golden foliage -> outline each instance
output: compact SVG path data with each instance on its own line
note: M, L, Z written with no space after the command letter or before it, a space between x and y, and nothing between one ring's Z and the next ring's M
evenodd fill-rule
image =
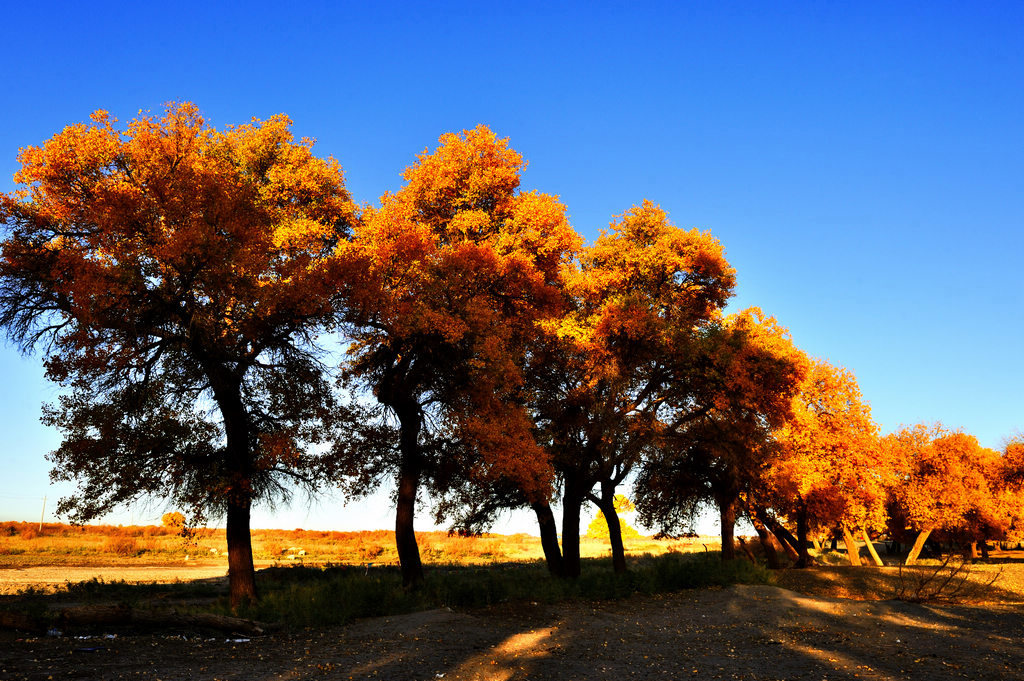
M766 478L777 507L788 515L806 514L811 526L831 529L841 524L878 530L885 524L884 506L887 489L895 482L891 461L879 446L877 426L851 372L819 360L813 362L792 405L792 415L776 433L781 452L767 469Z
M546 494L551 471L533 436L531 418L512 396L521 388L524 348L536 337L536 323L560 311L563 301L560 272L572 260L581 240L568 223L564 206L553 196L518 191L523 158L485 126L442 137L436 150L423 152L405 172L406 185L397 192L383 195L380 208L367 211L349 247L366 263L366 286L353 293L351 370L370 384L381 403L396 410L400 401L428 399L444 413L449 429L480 454L472 474L487 479L507 478L532 494Z
M980 534L995 538L1006 533L1011 516L1007 506L1011 498L999 493L1003 484L999 475L1002 462L997 452L980 446L975 437L961 432L951 432L939 425L929 426L919 424L912 427L906 427L884 439L883 444L900 475L901 483L892 489L891 504L895 522L904 525L895 529L939 530Z

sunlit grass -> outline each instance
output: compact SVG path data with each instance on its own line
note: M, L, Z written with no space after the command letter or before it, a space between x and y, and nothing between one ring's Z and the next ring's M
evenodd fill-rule
M166 527L45 524L40 532L36 523L0 522L0 567L76 565L144 565L175 564L186 561L210 564L226 563L227 544L223 529L198 528L192 544L187 544L175 529ZM398 565L393 532L384 530L353 532L272 529L252 531L253 555L258 564L351 565ZM525 534L505 535L493 534L465 537L439 532L417 533L422 559L427 565L486 565L509 562L528 562L542 560L543 554L539 538ZM625 542L627 552L634 555L676 552L718 550L716 540L657 540L638 536ZM589 558L609 556L608 540L585 538L581 541L581 556Z

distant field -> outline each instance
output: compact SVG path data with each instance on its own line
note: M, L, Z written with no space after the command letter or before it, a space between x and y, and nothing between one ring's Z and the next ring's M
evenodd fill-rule
M10 593L29 586L42 587L101 576L104 580L121 579L128 581L170 581L203 578L226 574L227 564L225 530L200 528L188 544L174 528L154 526L124 526L44 524L40 532L38 523L4 522L0 524L0 593ZM252 534L254 558L258 567L301 563L307 565L385 565L398 564L393 532L387 530L352 532L297 530L254 530ZM417 533L422 557L427 564L483 565L497 563L541 561L543 556L539 538L524 534L509 535L489 534L472 537L451 536L443 532ZM633 555L658 555L671 551L718 551L717 537L679 540L658 540L641 537L625 540L626 551ZM585 558L609 556L607 539L583 538L580 550Z

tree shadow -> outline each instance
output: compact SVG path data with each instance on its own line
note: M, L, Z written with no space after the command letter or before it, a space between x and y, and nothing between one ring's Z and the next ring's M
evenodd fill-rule
M722 589L704 589L602 602L571 601L548 604L514 602L471 611L434 610L361 620L345 626L286 632L242 641L239 637L123 636L112 642L41 638L32 643L12 642L0 656L9 679L58 677L72 673L85 678L141 677L142 673L163 679L206 678L289 681L303 679L428 679L463 680L665 678L777 680L786 679L1021 678L1024 656L1014 636L1024 625L1024 617L1014 605L938 606L889 601L861 601L806 595L774 586L735 586Z

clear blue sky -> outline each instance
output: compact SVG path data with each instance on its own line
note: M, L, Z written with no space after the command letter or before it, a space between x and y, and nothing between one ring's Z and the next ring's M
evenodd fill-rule
M140 109L158 111L167 100L193 100L217 127L283 112L294 118L296 134L317 137L317 152L340 159L355 199L368 203L400 185L400 171L441 134L487 123L530 160L523 186L562 196L579 231L591 239L615 215L647 197L663 206L679 226L708 228L723 242L740 278L734 307L758 305L789 327L799 347L852 369L885 432L905 423L938 420L975 434L991 448L1024 425L1024 368L1021 361L1024 227L1024 3L959 3L421 3L380 8L368 3L176 3L9 3L0 30L5 59L0 111L0 191L10 191L18 147L36 144L100 107L127 121ZM8 345L0 348L0 458L0 519L38 518L40 499L67 491L48 487L46 453L56 445L56 434L38 424L40 403L53 398L36 357L22 358ZM347 528L392 526L384 498L347 508L330 499L311 513L301 504L285 514L256 516L257 526ZM162 508L128 511L113 522L153 518ZM529 518L508 526L530 530Z

